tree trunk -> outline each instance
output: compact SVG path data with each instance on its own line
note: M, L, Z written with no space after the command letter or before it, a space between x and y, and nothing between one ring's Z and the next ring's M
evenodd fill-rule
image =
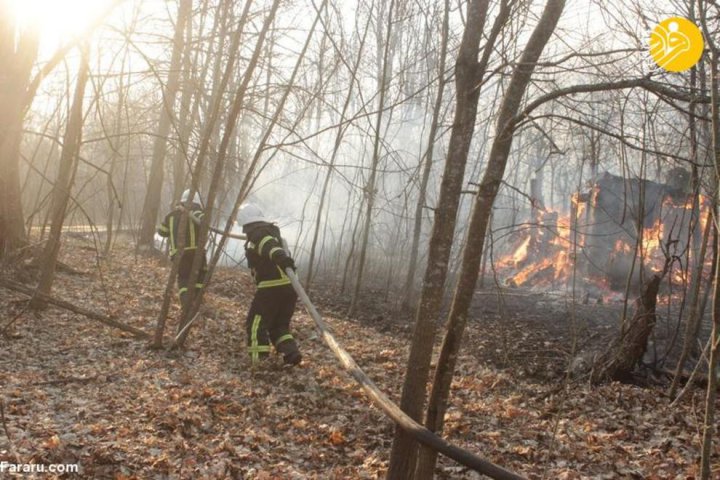
M430 174L432 170L434 146L438 128L445 84L445 71L449 25L449 15L450 7L449 0L445 0L444 5L440 59L438 69L439 81L437 94L432 114L431 125L428 138L428 145L425 156L425 160L415 211L412 244L410 250L410 256L405 285L405 293L402 303L405 308L409 308L416 288L416 271L420 238L422 227L422 220Z
M644 284L640 295L636 300L636 310L630 322L624 322L622 327L620 336L595 363L590 383L596 384L607 381L617 380L622 381L628 381L634 368L642 359L646 351L648 339L654 327L656 320L655 314L658 290L663 276L655 274Z
M192 81L193 77L192 72L197 70L198 51L193 52L189 47L192 43L192 17L186 23L186 31L184 39L185 48L182 63L182 81L178 87L181 91L179 116L178 139L173 160L173 202L178 202L185 187L186 173L189 169L189 139L194 121L194 117L190 115L194 90ZM204 23L202 23L199 35L202 36Z
M708 212L706 224L703 234L700 249L699 256L694 269L690 283L690 293L688 302L690 310L687 317L687 321L683 341L683 347L676 365L675 374L669 390L669 394L670 398L674 398L680 381L686 360L693 354L701 323L702 318L702 314L700 310L700 294L703 281L702 273L704 265L702 259L704 259L707 252L707 247L709 239L709 233L713 225L711 212Z
M308 292L310 291L313 273L317 243L319 236L322 214L335 165L336 159L340 149L344 135L348 127L344 125L348 108L353 97L353 93L356 82L356 77L360 62L363 57L365 42L369 29L370 15L366 23L362 38L359 45L356 60L350 73L350 77L347 95L345 99L338 123L338 129L329 163L320 196L320 201L317 212L314 231L309 254L308 269L306 277L305 286Z
M277 123L297 76L317 25L322 11L327 0L324 0L323 5L319 9L302 50L299 55L283 95L277 105L276 110L259 144L254 157L249 166L232 210L226 222L224 232L209 263L205 282L207 286L222 253L225 242L233 225L236 214L252 183L253 175L263 149L274 127ZM236 125L238 116L254 71L257 65L266 35L274 21L277 10L280 4L280 0L274 0L271 6L258 38L254 52L237 93L234 104L228 117L225 133L220 145L218 161L208 197L208 211L200 226L199 238L204 241L207 237L215 184L220 178L229 140ZM196 254L190 279L190 284L194 284L200 266L200 262ZM194 299L193 305L189 311L196 312L202 300L203 290ZM180 346L190 330L186 330L179 342Z
M716 268L716 272L714 284L713 305L712 318L713 316L713 325L710 340L710 356L705 407L705 415L703 425L703 435L701 457L701 470L700 479L707 480L711 478L712 470L711 462L712 452L712 442L715 431L715 414L717 393L718 375L718 361L720 357L720 289L719 285L720 279L720 268ZM717 159L715 164L720 166L720 159ZM716 157L720 156L716 148ZM715 222L718 221L716 215ZM717 102L715 106L717 109Z
M319 7L303 47L299 54L290 77L286 82L286 86L281 97L278 102L266 128L248 165L233 206L227 219L224 230L212 259L208 266L208 276L211 275L220 257L229 233L232 228L238 209L251 190L257 177L257 167L263 154L267 149L267 143L280 119L289 96L292 91L311 42L312 37L320 20L321 13L329 0L324 0ZM259 44L262 44L262 39L274 21L275 13L279 5L276 0L272 5L267 22L260 34ZM257 61L256 55L250 63L252 69ZM256 51L257 56L260 53Z
M179 85L179 78L181 62L184 45L185 25L191 9L191 0L180 0L178 15L173 41L173 46L166 87L163 92L163 102L156 134L153 144L153 151L151 167L143 208L140 231L138 239L138 250L153 250L157 218L162 198L167 138L174 120L174 104Z
M436 331L436 321L440 310L454 236L455 225L468 153L473 135L481 84L492 47L508 15L507 2L503 2L484 51L482 60L478 62L479 47L490 2L483 0L474 0L469 4L466 25L455 66L456 84L456 108L445 167L436 208L429 246L428 259L416 315L414 332L406 369L400 406L402 410L415 420L420 420L423 410L432 352ZM413 478L418 445L405 431L396 426L387 478L393 480Z
M710 210L708 213L705 230L700 232L700 219L702 215L700 197L701 188L700 173L698 166L698 137L696 116L697 106L696 102L691 101L688 108L688 117L691 169L692 201L692 212L688 230L689 245L686 256L686 270L690 272L689 295L685 299L690 309L686 322L681 353L677 362L674 378L669 389L669 396L674 399L681 378L684 365L688 358L694 355L696 351L695 343L698 336L701 319L699 314L700 295L702 283L702 273L704 265L712 219ZM698 70L703 68L702 62L691 69L690 76L690 90L696 90L698 81ZM689 2L689 19L696 23L695 8L695 2ZM702 74L700 89L704 94L706 85ZM708 113L703 111L700 116L704 116Z
M83 119L83 104L85 88L88 78L88 53L87 46L82 46L82 53L71 110L63 139L63 145L58 170L58 174L52 190L52 202L50 207L52 222L48 239L42 257L42 269L37 290L40 294L50 296L60 244L60 238L69 199L76 174L81 143ZM38 298L33 301L34 307L45 307L45 302Z
M367 198L367 202L360 246L358 270L355 286L348 315L353 315L358 303L366 259L370 230L372 226L372 216L376 194L376 178L380 155L381 129L387 91L390 79L390 72L392 59L390 53L393 16L395 5L395 0L390 0L384 46L382 65L379 70L378 75L379 99L377 116L374 130L375 134L369 179L366 184L364 192Z
M108 141L111 151L107 177L106 181L107 195L107 206L106 233L104 250L104 254L107 258L112 248L113 240L114 217L116 208L116 201L121 206L121 199L117 197L117 193L114 184L114 175L120 154L121 142L114 139L109 139ZM125 106L127 92L124 85L125 69L127 58L123 58L122 66L118 80L117 91L118 98L114 121L114 135L119 139L122 126L122 113Z
M514 131L512 120L517 112L531 78L536 63L555 28L564 8L565 0L548 0L542 14L512 75L500 107L496 130L496 136L491 147L487 168L478 189L466 238L474 240L466 242L458 284L456 288L435 374L426 417L426 425L431 431L442 432L447 401L468 312L476 284L489 220L493 204L504 175ZM431 478L437 458L436 452L423 448L418 463L417 478Z
M223 103L222 95L216 95L212 100L211 110L203 132L192 177L191 194L197 192L201 174L205 167L211 140ZM153 343L153 348L161 348L167 315L169 310L173 286L178 269L181 255L176 255L173 265L166 284L163 302L156 326ZM220 91L225 91L233 71L239 48L242 31L249 12L251 2L247 1L245 5L237 29L232 37L229 57L224 71L220 79ZM177 246L179 252L183 252L186 240L185 238L187 215L182 215L178 228L180 235ZM189 285L195 285L194 278L190 278ZM204 219L209 220L211 215L206 212ZM184 324L185 320L181 319L180 325ZM201 245L202 236L197 243ZM196 294L196 298L202 296ZM188 312L192 311L192 305Z
M712 474L711 458L712 454L712 442L715 431L715 413L718 381L717 374L720 355L720 265L716 265L714 284L713 307L712 315L713 325L711 336L711 345L703 432L700 479L704 480L709 479ZM712 38L706 24L705 12L701 12L703 28L710 49L711 105L711 119L715 194L713 198L713 221L716 237L718 234L718 191L720 187L720 82L718 78L720 74L720 48ZM714 260L720 263L720 255Z
M10 11L10 4L3 1L0 5L0 63L2 71L0 75L0 148L0 222L0 259L26 243L19 173L20 147L24 118L24 101L32 67L38 52L38 32L26 29L18 31L14 13Z
M340 288L340 294L344 296L346 288L348 276L349 276L354 259L356 258L355 251L357 231L361 223L363 206L361 199L357 208L357 214L355 217L354 225L351 221L352 229L350 233L350 247L345 261ZM352 192L349 192L348 198L351 198ZM348 200L348 206L350 203ZM341 245L338 248L340 249Z

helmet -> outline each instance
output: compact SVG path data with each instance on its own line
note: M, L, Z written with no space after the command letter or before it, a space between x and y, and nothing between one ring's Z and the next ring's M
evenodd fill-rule
M183 191L183 192L180 199L181 203L184 203L188 201L190 195L190 191L191 190L187 189ZM201 200L200 196L198 192L195 192L194 196L193 197L193 203L200 205L201 205Z
M258 222L266 222L270 223L268 219L264 215L260 209L255 204L249 203L244 203L240 208L238 212L237 219L238 224L242 226L253 223Z

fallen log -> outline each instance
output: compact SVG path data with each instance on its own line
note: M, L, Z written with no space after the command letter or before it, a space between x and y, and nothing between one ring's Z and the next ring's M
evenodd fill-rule
M114 381L118 376L111 374L97 374L87 377L81 377L71 376L58 378L58 379L29 383L25 385L26 387L45 386L59 386L73 383L84 384L95 382L105 383Z
M66 377L58 379L38 382L30 383L25 386L31 387L34 386L54 386L63 385L71 383L87 384L97 380L103 381L107 381L110 376L97 374L90 377Z
M27 286L5 279L0 279L0 286L27 296L31 298L36 298L42 301L60 308L73 312L99 322L111 327L133 334L137 339L147 339L151 336L143 331L131 326L122 323L107 316L75 305L48 295L42 294Z

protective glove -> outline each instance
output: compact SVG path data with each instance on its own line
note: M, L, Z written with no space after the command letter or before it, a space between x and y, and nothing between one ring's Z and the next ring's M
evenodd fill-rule
M278 261L278 265L284 270L288 268L290 268L294 271L296 271L296 266L293 259L288 256L284 257Z

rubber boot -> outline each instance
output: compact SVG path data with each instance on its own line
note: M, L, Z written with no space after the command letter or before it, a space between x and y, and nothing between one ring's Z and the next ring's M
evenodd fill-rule
M283 362L287 365L296 365L300 364L302 360L302 356L294 339L290 339L282 342L276 346L277 352L283 355Z

